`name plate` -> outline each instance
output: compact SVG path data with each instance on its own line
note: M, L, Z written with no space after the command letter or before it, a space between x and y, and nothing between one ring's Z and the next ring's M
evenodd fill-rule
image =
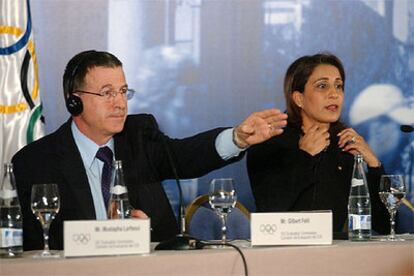
M124 220L100 220L64 221L64 253L65 257L93 256L114 255L135 254L150 253L150 219L126 219Z
M327 245L332 244L332 211L320 211L316 212L292 212L270 213L251 213L251 243L253 246L258 245L311 245L318 244Z

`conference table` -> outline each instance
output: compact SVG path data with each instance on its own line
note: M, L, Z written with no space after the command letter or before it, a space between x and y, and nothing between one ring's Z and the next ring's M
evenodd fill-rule
M408 235L406 241L394 242L371 241L365 242L352 242L345 240L334 240L332 245L308 246L268 246L252 247L248 241L233 241L240 248L245 256L249 275L414 275L414 235ZM0 276L26 275L165 275L171 276L176 275L244 275L244 269L241 257L237 251L230 247L185 251L152 251L148 254L119 256L45 259L35 259L31 257L35 252L25 252L22 258L0 260Z

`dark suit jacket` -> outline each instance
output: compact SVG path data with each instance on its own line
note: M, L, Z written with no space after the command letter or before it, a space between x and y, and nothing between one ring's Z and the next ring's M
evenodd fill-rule
M344 152L337 146L338 140L336 135L331 133L331 142L327 150L313 156L298 148L301 131L288 125L282 135L272 138L261 144L250 147L247 154L247 168L253 193L256 203L257 211L264 212L302 211L313 210L333 210L333 231L338 233L346 231L347 211L348 198L353 169L354 157L349 153ZM371 200L372 216L372 223L373 229L380 233L386 234L389 228L388 213L378 196L379 178L385 171L381 168L369 168L367 176Z
M78 220L95 219L95 210L86 172L78 149L76 145L72 134L69 120L55 132L26 146L15 155L13 159L14 169L23 216L23 224L24 250L43 249L42 231L39 223L35 218L30 209L31 185L41 183L58 183L61 200L61 209L50 227L50 247L56 249L63 249L63 220ZM161 139L162 134L159 130L152 115L141 114L128 116L123 131L114 136L115 152L115 158L123 163L125 181L128 188L130 204L135 208L143 210L151 219L151 241L158 241L167 239L178 233L178 226L167 198L160 181L174 177L166 152ZM240 159L235 158L227 162L221 159L215 148L215 138L224 129L214 129L189 138L181 139L171 139L164 136L171 149L180 178L192 178L199 177L213 170Z

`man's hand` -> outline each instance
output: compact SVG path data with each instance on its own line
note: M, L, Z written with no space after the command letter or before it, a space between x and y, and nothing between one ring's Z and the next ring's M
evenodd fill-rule
M234 129L233 138L235 144L240 148L245 148L251 145L257 144L265 141L276 135L280 135L283 131L282 127L286 126L287 122L287 114L283 113L277 109L269 109L258 112L252 113L249 117Z
M131 212L131 217L134 218L140 219L144 219L148 218L147 214L141 210L137 209L132 209ZM108 213L109 219L119 219L119 215L117 211L116 204L111 204L110 209L112 210Z
M149 217L141 210L136 209L132 209L131 212L131 217L134 218L141 219L145 219Z

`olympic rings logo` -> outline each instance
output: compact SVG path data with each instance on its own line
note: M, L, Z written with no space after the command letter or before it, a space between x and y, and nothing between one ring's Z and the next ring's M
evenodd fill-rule
M259 229L260 231L261 232L265 234L273 235L277 230L277 226L274 224L261 224Z
M87 234L82 233L78 234L73 234L72 236L72 240L78 244L87 244L91 239L91 238L90 234Z

